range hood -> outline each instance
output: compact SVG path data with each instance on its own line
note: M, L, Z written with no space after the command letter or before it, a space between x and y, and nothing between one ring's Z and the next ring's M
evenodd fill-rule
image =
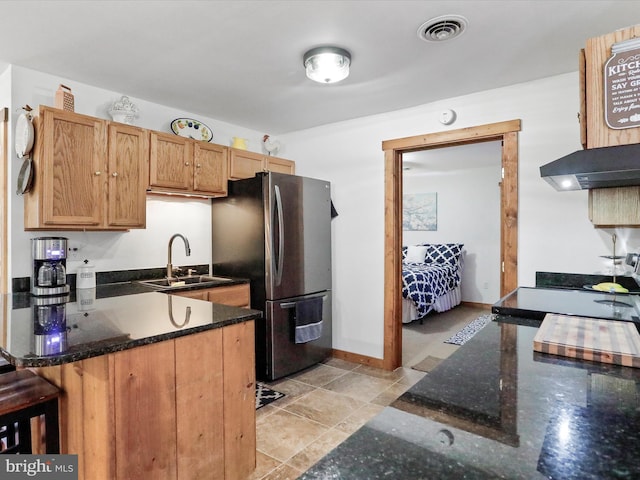
M635 186L640 184L640 144L633 144L580 150L540 167L541 177L559 191L614 187Z

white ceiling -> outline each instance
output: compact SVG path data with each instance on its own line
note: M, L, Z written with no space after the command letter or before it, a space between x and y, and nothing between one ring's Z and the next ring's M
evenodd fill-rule
M19 1L0 1L0 68L14 64L81 82L275 135L371 114L375 114L577 70L577 54L588 39L640 22L639 0L402 1L299 0L295 1L89 1ZM352 74L341 84L321 85L306 79L301 59L306 50L326 43L349 49L352 55ZM429 18L448 14L463 15L470 22L465 34L448 42L435 44L418 39L416 31Z

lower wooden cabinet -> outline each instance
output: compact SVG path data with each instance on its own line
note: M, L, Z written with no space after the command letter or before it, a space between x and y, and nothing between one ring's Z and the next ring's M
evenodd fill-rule
M250 321L62 365L37 369L39 373L64 391L60 404L61 453L78 454L79 480L146 480L245 479L254 471L256 454L254 321Z
M173 293L176 295L208 301L221 304L245 308L249 308L250 304L250 287L248 283L241 284L204 289L193 290Z

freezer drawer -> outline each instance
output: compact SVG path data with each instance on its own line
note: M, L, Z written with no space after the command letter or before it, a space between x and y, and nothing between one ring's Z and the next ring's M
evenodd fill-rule
M330 356L332 347L331 302L331 291L325 291L319 293L274 301L267 301L265 307L265 318L264 329L256 329L257 363L257 379L272 380L297 372L322 361ZM295 327L294 316L296 302L316 297L322 298L322 333L320 338L310 342L299 344L294 343Z

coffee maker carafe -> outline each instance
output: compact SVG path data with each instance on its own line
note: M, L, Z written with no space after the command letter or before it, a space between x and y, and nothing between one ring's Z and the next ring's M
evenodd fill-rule
M70 289L66 279L66 261L67 245L68 239L63 237L41 237L32 239L32 254L33 264L32 287L32 294L38 296L63 295L69 293Z
M54 301L51 297L45 298L37 298L32 300L32 316L34 324L34 351L37 356L42 356L61 353L65 351L67 346L66 303L69 297L57 297L59 301Z

